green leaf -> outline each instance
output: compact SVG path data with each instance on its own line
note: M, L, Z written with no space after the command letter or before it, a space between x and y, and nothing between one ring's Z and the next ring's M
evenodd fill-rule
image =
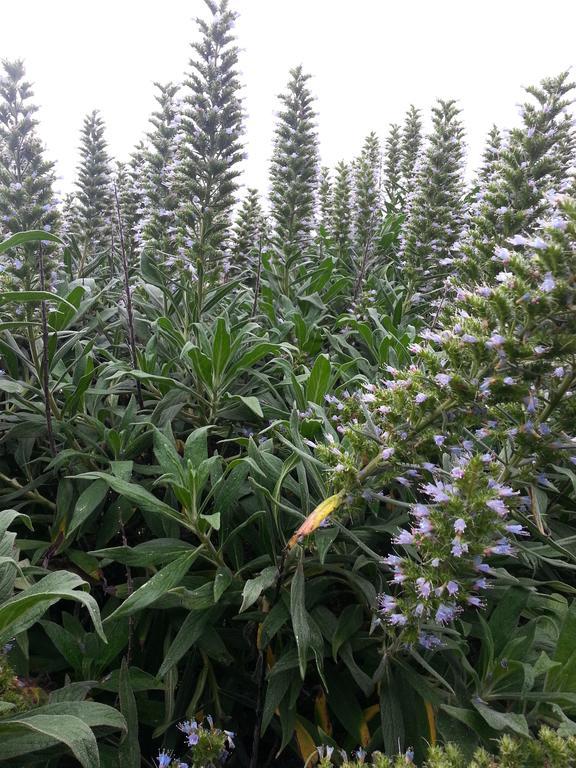
M119 700L120 710L126 720L127 728L127 732L119 747L119 761L123 768L140 768L141 764L141 758L139 744L138 721L138 715L135 697L131 686L128 667L126 659L123 659L120 674Z
M37 715L23 720L14 720L0 723L0 737L2 744L1 759L12 758L39 749L44 749L52 743L61 743L66 745L75 757L84 768L100 768L100 763L97 743L94 735L90 728L81 720L71 715L63 716ZM14 736L21 736L21 739L14 739ZM45 737L39 741L36 736ZM18 748L18 740L22 746Z
M498 731L511 731L529 739L530 735L526 719L523 715L507 712L501 712L493 709L481 702L473 699L472 703L475 708L490 727Z
M321 405L327 392L331 373L331 365L328 356L324 354L320 354L316 359L306 386L307 399L311 402Z
M20 303L40 303L44 301L58 304L75 312L76 308L72 304L62 297L48 291L4 291L0 293L0 305L13 302Z
M88 609L96 630L105 643L106 642L96 601L88 594L81 589L87 584L78 575L65 571L56 571L48 575L10 599L0 606L0 644L5 643L34 624L50 606L62 599L70 599L80 602Z
M247 396L235 395L230 398L232 400L238 401L246 407L254 414L260 418L265 418L259 401L256 397L252 396Z
M67 536L71 534L87 520L98 507L105 498L108 492L108 484L102 480L97 480L92 483L82 492L77 501L75 506L74 511L66 532Z
M153 436L154 450L154 454L161 468L163 473L171 475L178 479L181 473L182 462L174 444L174 441L170 439L156 428L154 428Z
M278 574L278 569L274 566L270 566L262 570L258 576L245 582L242 594L243 599L241 607L239 612L242 613L255 603L262 593L264 591L272 586L276 581Z
M178 632L165 655L158 673L158 677L164 677L169 671L187 652L193 644L195 644L202 635L210 622L216 614L212 608L207 610L192 611L187 615Z
M43 230L31 230L17 233L0 243L0 254L4 253L11 248L30 242L45 241L53 242L62 245L66 244L58 236Z
M306 610L305 603L305 581L303 565L300 561L294 575L291 586L290 603L290 610L294 634L298 651L299 667L302 679L305 679L308 655L308 649L311 643L312 636L312 632L310 624L310 618Z
M32 752L43 751L58 744L66 745L84 768L99 768L99 758L96 740L91 729L96 727L117 730L126 730L126 723L121 714L110 706L88 701L76 701L72 702L57 702L4 718L0 723L0 761L11 760L15 757L25 756ZM17 765L13 761L9 765Z
M162 597L165 593L178 586L203 549L202 545L191 552L183 555L166 566L127 598L115 611L106 618L105 622L113 621L133 614L147 607Z
M125 565L146 567L170 561L186 552L194 549L192 544L177 539L163 538L144 542L132 548L127 546L114 547L92 551L88 554L98 557L112 560Z
M230 335L226 327L226 323L223 317L219 317L216 324L216 329L213 342L212 363L214 372L216 376L220 376L224 370L230 358L231 344Z
M129 483L114 476L103 472L89 472L74 476L78 479L87 479L96 480L100 479L106 482L115 492L129 500L144 511L162 515L189 529L193 528L189 522L176 510L163 502L140 486L135 484Z
M380 693L380 711L382 732L386 754L391 757L404 750L405 729L399 694L400 689L396 682L392 671L389 666L381 682Z
M362 625L363 621L363 614L362 607L358 605L350 605L345 607L338 619L338 623L332 641L332 652L334 660L336 661L339 650L344 643L356 634Z

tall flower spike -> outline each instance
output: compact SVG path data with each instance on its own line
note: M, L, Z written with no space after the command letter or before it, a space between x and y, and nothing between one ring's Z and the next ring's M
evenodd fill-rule
M333 187L329 168L323 167L320 174L320 181L318 193L318 221L321 227L329 234L332 228L333 212Z
M335 171L335 175L333 197L333 204L332 229L331 233L337 247L340 256L348 253L350 247L351 229L351 202L352 194L351 175L349 166L342 161L337 164Z
M283 107L278 115L275 131L273 152L270 171L271 190L270 195L271 215L275 243L288 254L306 247L310 243L318 178L318 141L316 131L316 116L313 106L314 99L308 86L310 75L304 73L299 65L291 71L286 92L279 97Z
M34 116L38 108L30 102L33 95L30 83L26 82L23 62L18 60L11 62L4 60L2 64L2 74L0 78L0 229L7 235L30 229L44 229L55 233L59 229L60 218L53 189L54 179L54 165L44 158L44 150L37 134L38 123ZM12 250L8 257L3 257L4 279L14 289L29 289L39 286L39 271L37 261L37 245ZM47 258L50 252L50 246L44 246L45 272L50 276L55 267Z
M422 304L424 313L435 313L434 301L440 298L444 286L448 266L454 259L453 249L459 239L463 225L464 205L464 178L463 169L464 153L463 138L464 132L455 101L439 101L433 109L433 131L429 137L416 180L416 185L407 216L400 257L405 264L407 277L415 293L420 297L425 293L427 301Z
M401 141L401 131L400 126L392 123L386 140L384 158L384 189L387 209L393 211L398 208L402 199L401 180L401 166L402 162Z
M374 253L376 236L382 220L381 199L381 169L382 161L379 140L375 133L371 133L365 140L361 153L355 164L354 175L354 198L353 217L356 276L355 299L361 288Z
M421 150L422 144L422 123L419 110L412 105L406 114L405 120L402 129L401 154L401 175L404 197L407 198L414 188L416 167Z
M178 241L182 256L196 267L200 292L204 280L218 276L220 264L225 257L235 193L238 187L239 166L244 157L241 137L243 130L243 117L238 69L238 49L235 43L234 28L237 14L229 9L227 0L205 0L211 14L210 20L196 19L202 39L192 44L194 54L190 61L190 70L183 89L182 138L180 145L180 161L176 167L173 190L179 201L177 216ZM199 292L197 312L202 313L202 296Z
M113 217L112 184L112 174L105 136L105 125L102 118L96 110L85 117L81 133L80 162L78 170L77 188L79 237L81 245L89 255L110 248Z
M176 210L179 203L173 187L173 183L178 164L178 148L182 139L180 107L177 97L179 87L171 83L165 84L155 83L157 107L150 119L151 129L147 135L150 147L143 153L143 170L141 182L142 220L139 229L138 241L141 248L150 248L155 253L170 254L174 248L174 237Z
M510 131L492 171L490 180L481 191L471 218L458 263L460 282L474 283L496 275L501 266L493 257L496 249L534 226L551 212L549 193L566 191L570 185L567 172L573 154L574 132L567 108L570 103L570 93L574 87L566 72L556 77L543 80L540 86L525 89L533 100L521 105L522 126Z
M258 254L261 244L265 244L266 234L266 226L265 219L257 189L248 189L237 214L234 226L232 252L233 256L232 269L242 273L248 266L252 272L256 272Z

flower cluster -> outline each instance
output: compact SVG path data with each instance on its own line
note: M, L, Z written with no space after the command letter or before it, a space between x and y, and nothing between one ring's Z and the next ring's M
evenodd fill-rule
M387 625L403 629L407 641L418 640L424 647L433 648L439 643L438 636L421 628L450 624L466 607L481 608L484 603L482 595L489 586L490 567L484 558L495 555L514 555L513 537L526 534L521 524L511 521L509 505L517 501L518 493L493 478L494 465L481 457L462 454L449 471L430 465L425 471L429 476L429 481L421 484L420 490L429 503L415 503L411 509L411 528L401 531L394 541L396 545L412 552L412 558L392 553L383 560L392 572L392 590L400 589L400 594L388 593L379 596L379 611L382 621Z
M390 758L377 751L372 753L369 760L367 751L360 746L350 757L344 750L338 750L338 756L340 759L339 765L343 768L361 768L362 765L368 768L405 768L408 766L414 766L414 751L410 747L405 753L397 755L395 758ZM317 753L319 760L318 764L319 768L329 768L333 765L332 758L335 752L334 746L317 746Z
M200 722L193 720L184 721L178 725L178 729L185 735L187 745L190 749L191 757L187 757L185 761L175 757L172 752L164 749L159 752L156 762L157 768L215 768L225 763L234 747L234 732L222 730L215 727L212 717L207 715L206 721L207 727Z
M493 282L467 287L455 286L449 308L440 316L436 328L423 330L410 346L413 363L403 371L389 366L381 383L365 383L362 390L327 396L330 429L325 443L316 447L319 455L330 467L335 490L345 491L348 504L384 501L410 510L410 526L393 540L394 549L383 562L393 571L389 593L382 595L378 609L382 626L398 629L404 638L432 647L438 639L423 627L437 628L452 622L466 607L481 608L489 570L488 557L514 555L514 539L527 534L521 523L531 516L532 499L525 493L528 486L557 490L546 473L569 472L576 459L576 439L567 431L575 416L573 355L576 349L576 291L573 268L576 246L576 205L571 200L555 194L553 211L538 233L530 237L516 236L497 248L493 256L504 264Z

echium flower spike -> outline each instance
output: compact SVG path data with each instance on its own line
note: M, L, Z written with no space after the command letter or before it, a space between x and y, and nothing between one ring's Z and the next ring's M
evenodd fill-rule
M439 101L433 109L433 130L430 136L417 174L414 192L410 199L406 215L406 222L401 244L400 260L416 300L422 305L422 315L429 316L436 313L436 302L441 300L447 274L454 259L454 254L464 223L464 181L463 164L464 160L463 127L459 117L459 111L454 101Z
M0 228L4 237L18 232L33 229L58 233L60 218L57 201L53 190L54 180L54 164L45 159L43 146L37 134L38 122L35 117L37 108L31 101L33 94L30 83L26 81L23 62L3 60L0 80ZM39 284L38 245L34 244L13 250L2 258L3 283L13 290L37 289ZM44 269L47 280L53 286L56 279L56 264L49 258L54 249L47 242L43 245Z
M78 234L81 247L90 255L110 248L113 222L112 172L105 137L105 123L97 111L93 111L85 117L81 133L80 161L77 180Z
M419 110L412 105L406 114L404 123L402 128L401 153L401 177L404 199L408 199L415 185L416 169L422 146L422 123Z
M240 164L244 157L241 136L243 132L243 116L238 68L238 49L235 43L234 28L237 14L229 8L228 0L205 0L211 15L208 21L198 18L197 23L201 33L200 40L192 44L194 54L190 61L190 69L183 88L183 103L181 113L181 127L182 139L179 145L179 160L176 167L172 189L178 201L176 219L178 254L188 264L193 264L198 276L198 314L202 311L204 281L217 278L227 254L231 216L240 173Z
M332 227L331 234L336 245L339 256L346 256L349 252L351 240L351 215L352 193L351 173L348 165L342 161L336 165L333 192L332 221Z
M158 254L172 254L175 245L176 217L178 199L174 189L174 182L178 165L179 147L184 135L181 131L181 123L180 104L177 97L179 89L177 85L155 83L157 108L152 114L150 120L151 128L147 135L150 145L142 152L142 177L134 182L139 195L141 209L139 213L141 220L137 229L137 242L141 249L149 248L158 262L164 258Z
M384 189L386 200L386 205L388 209L394 211L401 207L401 203L403 198L402 187L402 176L401 167L402 163L401 140L401 130L399 125L392 124L385 142L384 163Z
M302 67L298 66L291 71L286 92L279 96L282 105L276 124L270 172L271 189L270 194L271 217L273 226L273 236L277 246L288 254L305 248L310 244L319 173L318 139L316 129L316 116L313 105L314 98L308 86L310 75L304 73Z
M479 191L458 261L459 282L475 283L494 276L500 268L493 258L496 247L505 246L507 241L528 231L548 216L551 209L550 194L569 190L574 181L567 174L573 160L574 130L572 120L567 111L573 86L566 71L557 77L543 80L539 87L530 87L525 90L534 100L521 105L522 125L510 131L499 150L498 158L491 165L489 177Z
M266 245L266 221L257 189L248 189L246 194L238 210L233 228L232 249L232 270L242 274L248 266L252 274L257 271L258 256L260 248Z

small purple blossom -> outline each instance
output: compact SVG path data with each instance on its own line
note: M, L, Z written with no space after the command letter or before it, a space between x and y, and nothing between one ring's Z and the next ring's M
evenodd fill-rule
M549 272L545 274L544 279L538 288L544 292L548 293L554 290L556 286L556 283L552 274Z
M414 537L412 533L407 530L402 530L397 537L393 540L395 544L405 545L409 545L414 543Z

